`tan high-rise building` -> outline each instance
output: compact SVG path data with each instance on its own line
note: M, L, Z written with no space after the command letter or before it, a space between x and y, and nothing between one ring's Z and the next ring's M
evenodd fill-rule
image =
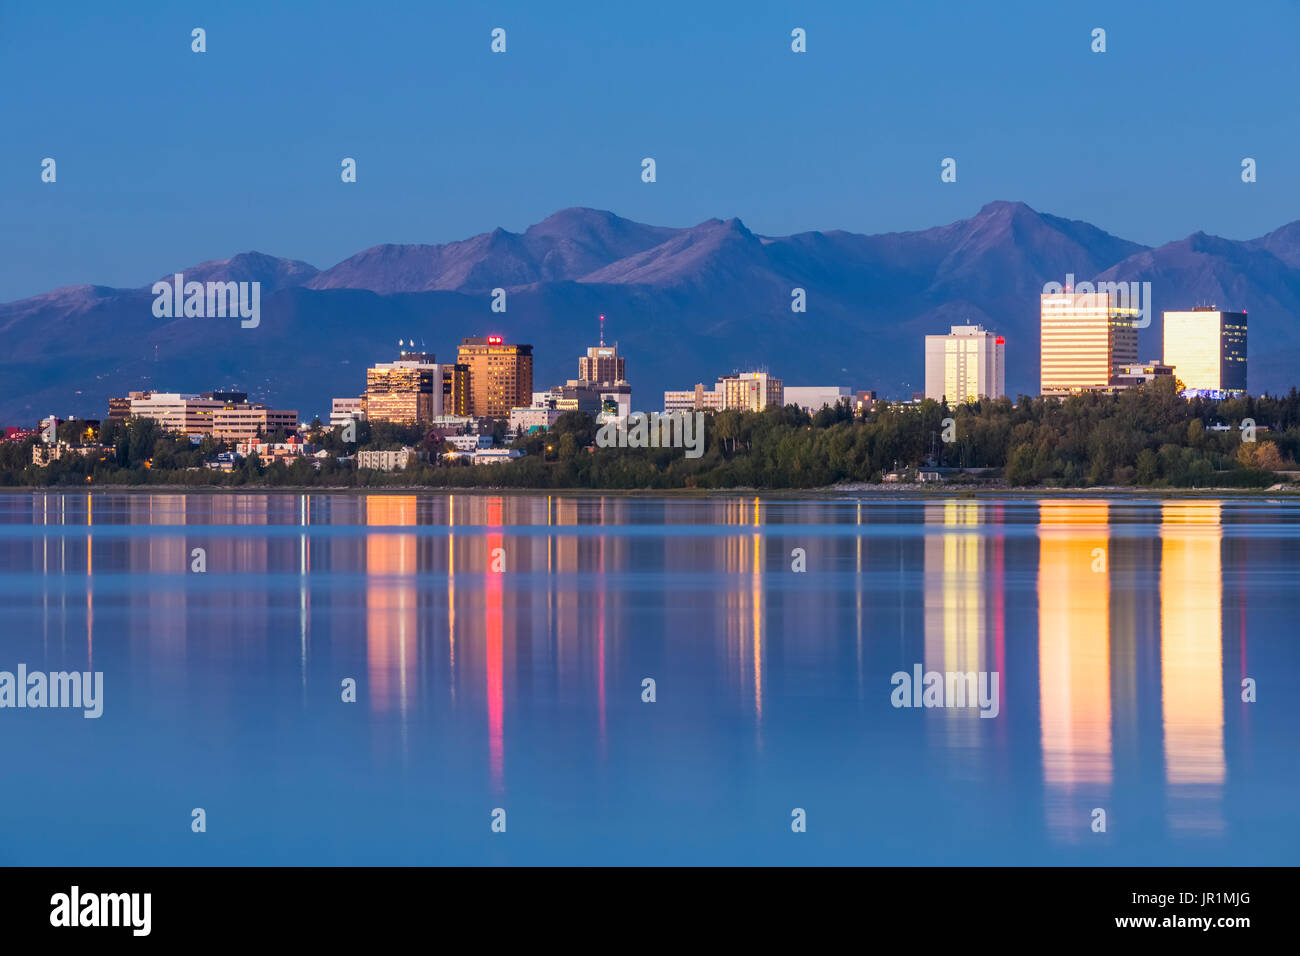
M468 412L469 416L508 419L511 408L530 406L532 401L533 379L533 363L532 346L506 344L500 336L464 338L458 351L457 364L468 366L469 372L469 403Z
M1165 311L1164 316L1164 364L1174 366L1174 374L1186 389L1241 394L1247 390L1247 317L1245 312L1223 312L1211 307L1182 311Z
M1110 388L1123 367L1138 363L1137 330L1135 323L1141 314L1139 309L1118 306L1110 293L1079 293L1068 291L1041 295L1041 392L1047 396Z
M385 421L410 425L427 422L443 414L443 369L434 360L434 354L418 352L402 352L396 362L378 364L367 370L367 383L364 406L366 417L371 421Z
M617 346L602 346L588 347L586 356L579 357L579 368L578 381L603 383L625 381L626 359L618 355Z
M1005 396L1005 338L976 325L952 326L948 335L927 335L925 339L925 394L927 398L957 404L976 401L982 398L999 398Z

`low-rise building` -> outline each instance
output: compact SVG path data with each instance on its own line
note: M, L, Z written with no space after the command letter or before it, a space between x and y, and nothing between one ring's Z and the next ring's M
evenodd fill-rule
M669 413L681 411L721 411L725 404L725 394L717 386L707 391L702 383L696 385L693 390L679 391L665 391L664 396L664 412Z
M332 405L328 423L331 428L345 426L348 422L363 420L367 417L364 408L364 399L360 397L351 398L345 397L332 399Z
M205 461L205 468L216 471L227 472L232 472L238 464L239 459L236 453L232 452L221 452L211 459Z
M453 449L460 451L474 451L492 447L492 436L484 434L476 435L456 435L444 436L443 441Z
M316 453L318 446L292 438L284 442L274 443L254 440L235 443L235 453L241 457L249 457L256 455L264 461L287 460Z
M445 452L443 457L449 461L462 461L471 464L493 464L513 460L523 456L523 452L517 449L501 448L488 448L472 451L466 451L452 450Z
M211 418L211 434L217 439L234 441L251 440L263 435L269 435L278 430L291 432L297 429L297 410L271 409L259 404L233 404L214 409Z
M384 471L391 471L405 469L412 460L419 460L423 454L408 446L404 446L400 449L392 450L361 450L356 453L356 461L358 469L368 469Z
M539 407L515 408L510 411L509 423L508 427L511 435L520 431L527 433L539 428L544 429L550 429L560 417L567 412L552 405Z
M1174 366L1157 361L1150 361L1145 363L1125 365L1118 368L1114 381L1115 385L1122 388L1131 387L1148 383L1164 377L1173 376L1175 371Z
M846 399L853 403L855 395L853 389L847 386L785 386L783 390L783 400L785 405L795 405L813 416L824 407L832 407Z
M67 457L81 456L105 459L116 451L113 447L95 444L87 445L74 445L61 441L51 443L38 442L33 446L32 457L32 463L39 466L44 466Z

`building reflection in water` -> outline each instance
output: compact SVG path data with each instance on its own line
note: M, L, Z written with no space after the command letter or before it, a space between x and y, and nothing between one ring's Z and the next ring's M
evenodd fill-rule
M1039 506L1038 634L1041 743L1047 828L1056 836L1076 842L1091 833L1092 808L1108 808L1112 777L1111 700L1109 646L1110 635L1109 508L1107 502L1042 500Z
M1225 778L1224 733L1221 526L1221 506L1218 502L1168 501L1162 507L1160 572L1162 705L1169 824L1172 830L1217 832L1223 828L1221 801Z
M727 499L716 503L718 523L739 528L752 528L750 533L728 534L717 539L712 547L721 548L720 565L727 579L739 579L738 585L727 584L723 604L717 609L722 615L721 627L726 636L724 665L728 685L739 688L752 699L757 745L762 748L764 627L764 566L762 541L763 509L761 501L756 497L752 499Z
M502 791L504 786L504 697L503 628L503 576L508 564L495 562L510 560L503 547L504 535L499 531L491 531L486 536L487 557L484 587L486 652L485 661L491 783L496 791ZM502 499L492 498L487 501L486 524L491 528L500 528L502 524Z
M926 528L924 543L924 671L978 673L989 670L985 653L986 609L983 578L987 539L980 533L981 503L973 501L950 501L925 504L924 517ZM932 716L926 727L940 721L949 747L974 748L978 742L978 709L944 708L929 712Z
M415 535L385 531L367 533L365 550L366 584L366 647L368 678L368 694L372 710L382 713L398 711L404 734L416 676L418 633L417 592L415 578L417 567L417 539ZM367 526L386 527L415 525L417 498L413 495L389 495L375 494L365 498L365 518Z

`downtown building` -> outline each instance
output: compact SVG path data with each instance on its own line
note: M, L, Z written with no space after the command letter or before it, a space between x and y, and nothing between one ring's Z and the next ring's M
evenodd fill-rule
M815 415L824 408L833 407L846 400L852 405L856 397L853 388L846 386L784 386L782 402L786 405L795 405L811 415Z
M532 400L533 382L533 357L531 345L506 344L501 336L463 338L457 354L457 364L468 368L468 398L465 414L469 416L508 419L512 408L529 406Z
M980 325L951 326L951 333L925 336L925 397L939 402L946 401L952 404L971 403L983 398L997 399L1005 396L1005 340L1003 336L987 331Z
M703 384L697 384L693 390L679 391L665 391L664 396L664 413L682 411L720 411L724 410L761 411L770 406L784 407L784 388L782 380L765 371L752 371L725 376L718 380L711 390L705 390Z
M434 353L402 351L397 361L375 365L367 370L366 387L362 409L367 420L410 425L426 423L443 414L444 383L442 366L436 362Z
M578 359L578 377L543 392L533 392L529 406L517 406L510 411L509 428L513 433L551 428L561 415L570 411L580 411L591 415L599 422L631 415L631 386L625 379L626 359L618 354L618 347L605 345L602 334L600 345L588 348L586 354Z
M1166 311L1163 315L1163 336L1164 364L1174 366L1174 374L1182 383L1186 392L1214 397L1231 397L1245 394L1247 390L1247 317L1245 312L1226 312L1211 307L1182 311Z
M365 396L355 398L347 397L332 399L331 410L328 423L331 428L345 426L350 422L364 420L366 416L364 409Z
M225 440L244 440L279 430L294 431L298 426L296 410L273 409L262 403L248 403L246 392L216 391L199 394L149 392L131 392L126 399L126 419L154 419L163 430L189 435L208 435ZM110 420L123 420L123 399L110 399Z
M1105 292L1079 292L1066 291L1041 295L1041 354L1040 367L1041 395L1062 396L1078 392L1112 390L1124 368L1138 364L1138 341L1136 323L1141 314L1140 309L1119 306L1113 293Z

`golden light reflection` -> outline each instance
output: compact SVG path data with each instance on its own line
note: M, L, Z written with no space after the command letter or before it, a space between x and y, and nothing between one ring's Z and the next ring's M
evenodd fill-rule
M455 567L455 496L449 494L447 504L448 535L447 576L448 639L449 645L449 675L450 695L454 702L456 694L456 618Z
M371 707L378 712L397 707L404 720L409 707L415 674L418 629L417 594L414 576L417 570L417 538L413 534L369 533L366 538L366 594L367 658ZM412 495L376 495L365 498L366 522L367 526L413 526L416 521L416 497Z
M1049 828L1074 840L1089 832L1090 812L1109 791L1113 771L1109 645L1109 508L1107 502L1043 500L1039 507L1039 570L1038 574L1039 674L1042 755Z
M1170 803L1169 823L1174 829L1219 830L1223 825L1219 800L1225 778L1222 625L1221 505L1216 502L1169 501L1162 506L1160 583L1162 699L1166 774Z
M927 504L924 512L927 531L924 541L924 611L925 669L943 672L977 673L988 670L984 652L986 625L983 585L983 537L976 532L981 521L981 505L978 501L949 501ZM947 733L954 743L975 744L978 728L971 712L958 709L939 710ZM932 526L953 529L938 533L929 533Z

